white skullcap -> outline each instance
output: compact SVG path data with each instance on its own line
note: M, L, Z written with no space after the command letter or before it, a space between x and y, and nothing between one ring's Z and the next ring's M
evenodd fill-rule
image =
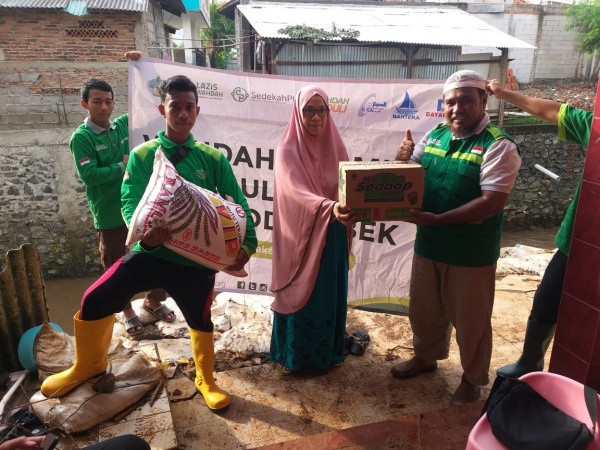
M459 88L470 87L474 87L480 89L485 90L486 88L485 80L476 72L472 70L461 70L452 74L446 81L443 90L443 94L451 90Z

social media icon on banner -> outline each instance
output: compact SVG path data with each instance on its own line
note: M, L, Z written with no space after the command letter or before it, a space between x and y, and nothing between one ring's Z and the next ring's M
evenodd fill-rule
M245 281L238 281L237 284L237 288L240 289L245 289L245 283L246 285Z
M266 292L267 290L267 286L268 288L267 284L260 284L260 288L258 289L262 292Z
M257 284L254 282L250 282L249 285L249 289L252 290L256 290Z

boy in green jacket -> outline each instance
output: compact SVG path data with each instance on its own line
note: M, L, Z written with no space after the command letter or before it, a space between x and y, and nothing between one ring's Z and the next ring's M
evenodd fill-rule
M87 379L105 371L108 363L107 353L112 334L114 316L135 292L160 286L166 289L179 306L189 326L196 369L195 384L211 410L221 410L229 405L229 396L217 386L213 378L214 360L213 330L210 309L215 278L215 272L177 254L161 245L171 237L171 231L163 217L154 216L151 220L151 227L128 255L115 265L87 290L83 297L80 310L74 317L76 345L76 361L71 369L52 376L45 380L41 389L44 395L51 397L62 396ZM191 133L199 111L196 85L186 76L174 76L162 83L160 112L166 120L166 130L159 132L158 138L136 147L130 156L122 187L122 205L124 218L128 224L150 180L156 150L160 147L168 159L183 146L190 151L176 166L179 175L198 186L214 191L240 205L246 213L247 221L245 238L234 264L227 268L231 271L241 270L256 250L257 240L250 210L227 159L217 150L202 143L195 142Z
M87 112L87 116L71 137L69 147L74 158L78 175L86 187L86 196L94 221L94 226L97 231L102 266L105 272L127 252L125 242L128 230L121 213L121 186L125 169L129 156L128 117L127 113L111 121L110 118L115 104L113 89L109 83L100 79L89 79L81 88L81 105ZM142 307L159 319L171 322L175 320L175 313L161 303L166 299L167 293L162 289L154 289L146 292ZM131 335L137 335L143 332L143 326L129 302L123 308L125 329ZM125 54L126 59L138 60L142 52L130 51Z

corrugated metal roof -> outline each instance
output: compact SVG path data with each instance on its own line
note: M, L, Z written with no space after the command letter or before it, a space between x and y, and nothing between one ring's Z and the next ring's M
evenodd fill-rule
M87 0L87 5L88 9L122 10L127 11L135 11L140 12L147 11L148 7L148 3L147 0Z
M53 8L60 9L64 8L67 4L69 0L0 0L0 7L21 8Z
M531 49L535 47L495 28L462 10L448 6L408 6L404 4L373 6L354 4L331 4L262 2L237 6L260 36L266 38L290 38L278 31L286 26L305 25L331 32L333 23L339 29L350 29L359 31L360 35L356 40L360 42L376 42L455 46L471 46L496 48Z
M142 12L147 10L147 4L148 0L88 0L85 2L88 9L105 10L117 10ZM19 8L64 9L70 0L0 0L0 7Z

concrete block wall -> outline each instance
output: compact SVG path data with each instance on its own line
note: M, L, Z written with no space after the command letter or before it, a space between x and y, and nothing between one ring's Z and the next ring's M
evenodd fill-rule
M517 78L517 81L523 83L529 83L533 81L534 75L534 65L535 49L511 49L509 52L510 67ZM510 23L508 33L518 38L531 45L536 45L538 22L538 15L526 12L519 14L513 14Z
M83 83L90 78L101 78L106 80L112 85L115 92L115 115L127 112L127 94L128 76L127 63L105 63L101 65L90 63L47 62L41 61L36 63L6 62L0 64L0 94L3 100L0 104L0 130L36 130L57 127L77 127L87 114L80 104L80 90Z
M502 13L497 11L497 5L490 5L489 10L494 12L486 12L485 6L479 5L471 11L471 5L468 12L476 17L508 34L537 47L537 50L525 49L509 49L509 64L520 83L532 83L535 79L552 78L580 78L583 74L585 61L585 57L576 51L576 41L573 32L564 30L565 20L563 6L512 5L506 4ZM474 47L463 47L463 53L493 52L494 56L500 56L500 49L494 49Z
M568 32L564 30L566 19L564 15L554 14L544 15L541 33L541 38L538 44L537 62L535 76L537 78L577 78L582 76L583 66L583 62L582 55L578 54L576 47L576 40L572 32Z

